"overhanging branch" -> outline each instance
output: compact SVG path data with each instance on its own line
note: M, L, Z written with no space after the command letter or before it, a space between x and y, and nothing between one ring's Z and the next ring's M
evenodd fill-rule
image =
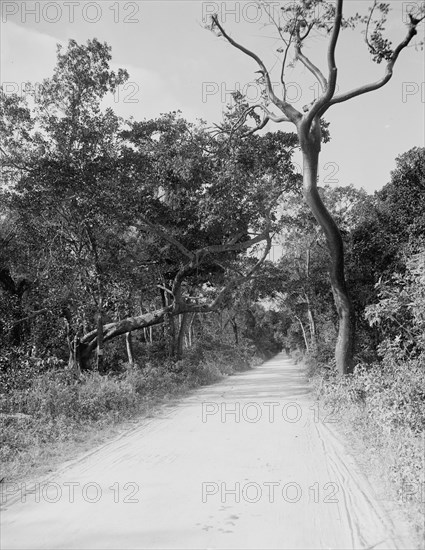
M151 326L161 324L168 315L175 315L192 312L207 312L217 309L228 293L242 283L250 278L261 265L266 257L271 247L271 239L268 230L246 241L237 244L234 240L240 237L240 233L230 238L228 242L221 245L213 245L205 247L194 252L189 252L191 260L181 268L174 279L171 291L167 290L173 297L173 303L163 308L134 317L129 317L123 320L103 325L103 340L107 341L120 335ZM264 253L252 269L244 275L233 279L221 290L216 298L210 304L191 304L181 297L181 286L187 274L200 265L209 254L214 254L247 249L263 240L267 243ZM96 329L84 335L80 341L85 347L85 353L88 354L95 349L98 334Z

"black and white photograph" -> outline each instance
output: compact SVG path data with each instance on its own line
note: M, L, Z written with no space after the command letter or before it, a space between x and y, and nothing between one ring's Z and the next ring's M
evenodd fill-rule
M0 550L425 550L425 0L0 0Z

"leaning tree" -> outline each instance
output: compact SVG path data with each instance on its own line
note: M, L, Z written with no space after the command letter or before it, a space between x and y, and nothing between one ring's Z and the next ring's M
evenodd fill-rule
M345 18L343 12L344 0L333 2L326 0L294 0L283 5L277 14L273 4L260 1L259 6L263 9L276 32L276 38L282 41L282 45L277 51L280 56L280 79L281 93L277 93L271 79L271 73L258 55L232 38L219 20L218 14L212 15L208 27L218 35L223 37L234 47L254 60L259 67L260 81L263 91L261 102L247 107L233 127L231 133L238 131L251 118L257 125L247 133L252 133L265 127L268 122L289 122L295 125L303 160L303 187L305 200L325 234L330 255L330 278L339 324L335 355L337 369L342 375L351 372L353 367L354 317L345 277L343 241L337 224L322 201L317 188L319 156L322 142L327 140L327 123L322 119L330 107L383 87L391 79L394 67L401 53L411 42L417 33L417 27L424 18L423 11L408 14L407 32L402 40L395 46L384 35L385 25L390 9L389 4L375 0L366 15L357 14ZM375 82L361 85L349 91L337 93L337 76L338 72L335 55L340 30L357 27L360 23L365 26L364 34L367 47L375 63L385 63L385 74ZM318 82L320 92L317 98L300 111L288 100L286 72L288 66L300 62ZM318 34L328 36L327 71L323 72L305 53L305 47L315 32L316 40ZM269 109L272 104L279 110L278 114Z

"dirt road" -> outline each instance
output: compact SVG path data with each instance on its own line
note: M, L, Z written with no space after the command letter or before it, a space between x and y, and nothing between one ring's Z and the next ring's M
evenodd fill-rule
M258 368L197 391L177 404L167 408L157 417L143 421L135 428L57 472L47 481L25 486L8 484L3 489L3 506L1 532L1 549L43 548L118 549L137 548L344 549L374 549L413 548L403 525L393 523L339 440L331 417L319 412L309 393L308 384L300 368L281 355Z

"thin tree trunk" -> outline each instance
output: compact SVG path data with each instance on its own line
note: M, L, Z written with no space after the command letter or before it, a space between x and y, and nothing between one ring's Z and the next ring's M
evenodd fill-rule
M303 324L300 318L298 317L296 317L301 327L304 340L307 353L309 352L309 345L305 329Z
M195 320L196 314L197 313L192 313L188 328L188 337L189 347L192 347L193 341L193 325Z
M337 343L335 349L335 357L337 368L340 374L346 374L352 372L353 364L354 328L354 320L353 309L346 285L344 269L344 254L342 237L335 222L321 200L317 187L318 165L321 137L319 121L315 121L311 130L308 134L299 128L300 143L303 155L303 183L305 199L315 217L325 234L331 259L329 271L333 295L339 322Z
M79 340L77 334L71 342L68 338L69 352L69 356L68 367L74 374L76 378L79 378L81 373L81 364L78 356L79 356L78 350L79 344Z
M125 336L126 340L126 348L128 360L129 365L132 367L134 366L134 358L133 349L132 334L131 332L127 332Z
M307 313L309 321L310 339L311 347L313 354L317 352L317 345L316 326L309 295L308 291L310 287L310 271L311 249L311 244L309 244L306 254L306 268L307 288L304 292L304 296L306 301L307 307Z
M176 332L175 320L174 316L169 312L165 317L165 321L164 323L166 344L168 349L168 357L175 357L178 353L178 328ZM163 288L159 288L159 290L163 307L166 307L170 305L172 301L169 294ZM162 283L165 288L167 283L163 279ZM151 342L152 340L152 331L150 334Z
M306 301L307 307L307 314L309 322L310 339L310 343L311 349L314 354L317 349L317 344L316 325L313 312L311 306L310 300L307 292L305 292L304 295Z
M309 304L307 312L309 321L310 335L311 348L315 351L317 350L317 345L316 326L315 321L312 310L311 309Z
M104 354L103 343L104 345L103 338L103 299L100 295L98 304L97 323L97 360L96 365L98 372L102 373L104 369Z

